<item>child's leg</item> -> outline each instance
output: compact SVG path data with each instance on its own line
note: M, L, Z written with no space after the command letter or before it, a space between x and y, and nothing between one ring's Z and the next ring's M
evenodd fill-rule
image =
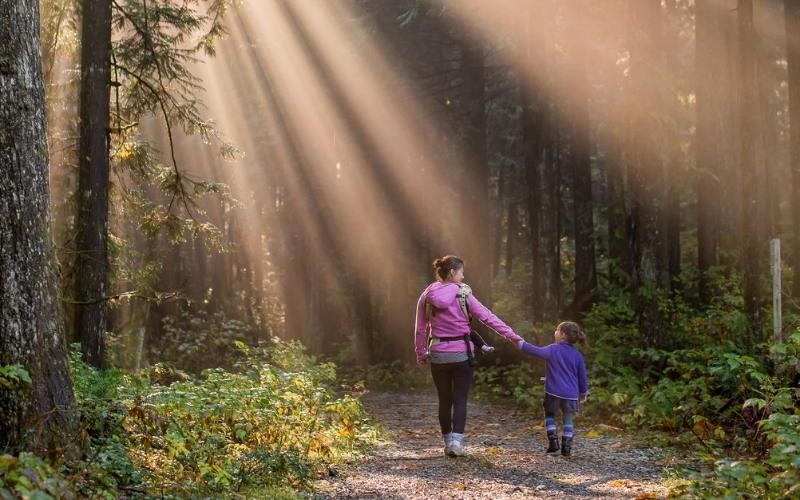
M551 453L559 451L559 444L557 434L557 429L555 421L555 413L551 413L545 412L545 427L547 435L548 440L548 444L547 453Z
M548 440L548 445L547 452L551 453L559 450L559 445L555 420L556 414L560 407L560 403L558 398L549 394L545 394L543 402L543 406L545 418L545 428Z
M569 412L563 412L563 430L562 435L566 438L572 438L574 429L573 424L574 414Z
M574 429L573 424L574 413L568 412L563 412L563 416L562 449L562 455L567 456L571 456L571 448L573 436Z
M555 421L555 413L545 413L545 427L548 439L557 438L557 429Z

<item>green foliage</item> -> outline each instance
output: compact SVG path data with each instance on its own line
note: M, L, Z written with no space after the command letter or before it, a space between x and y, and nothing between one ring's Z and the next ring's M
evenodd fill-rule
M482 368L475 371L475 380L474 393L477 397L495 401L507 398L511 398L518 405L530 408L540 408L544 394L542 381L543 371L540 365L533 363L522 363L517 365L505 366L494 366Z
M367 387L376 389L387 390L405 390L423 387L429 387L430 383L430 371L427 366L416 369L407 365L400 361L396 360L388 364L380 364L370 365L366 372L364 382Z
M0 365L0 388L7 389L12 389L18 387L23 384L31 384L31 379L29 373L20 364L13 364L11 365Z
M41 500L54 498L65 499L75 498L71 485L59 475L47 464L40 458L28 453L22 452L18 456L6 455L0 455L0 498L5 499L21 498Z
M373 440L375 433L359 401L351 396L338 396L333 389L336 379L335 365L320 363L305 354L300 343L275 341L269 347L253 349L238 341L234 347L241 354L229 370L218 368L205 370L196 377L159 364L134 376L117 370L97 371L80 361L77 348L73 351L72 374L86 452L84 459L65 463L63 471L80 495L113 498L124 492L175 498L220 496L236 492L246 495L289 497L293 490L308 488L310 481L328 464L351 458Z
M242 357L242 351L236 347L236 342L247 342L255 338L257 334L250 325L238 320L226 318L222 312L210 314L201 309L193 311L183 307L175 316L166 316L162 322L162 334L159 342L150 346L155 358L165 363L169 363L182 370L197 373L206 368L215 367L231 367L236 360Z

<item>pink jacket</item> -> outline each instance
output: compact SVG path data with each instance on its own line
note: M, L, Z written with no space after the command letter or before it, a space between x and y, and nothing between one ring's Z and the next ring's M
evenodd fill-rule
M421 363L426 357L426 336L429 326L433 338L454 337L462 336L470 332L470 326L462 311L458 302L458 296L459 286L454 283L434 282L423 291L417 303L416 316L415 345L417 361ZM473 317L510 341L516 343L523 339L475 298L471 293L467 301L469 310ZM442 352L464 352L466 348L465 342L445 342L431 346L431 351ZM426 299L434 307L430 323L426 320L425 311L425 305Z

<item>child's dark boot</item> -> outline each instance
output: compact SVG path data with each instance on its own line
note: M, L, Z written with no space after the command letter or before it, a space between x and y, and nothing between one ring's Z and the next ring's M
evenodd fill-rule
M563 437L562 440L561 454L565 457L570 457L571 455L571 450L573 437Z
M559 441L557 435L554 433L548 433L548 447L546 451L548 453L554 453L559 451Z

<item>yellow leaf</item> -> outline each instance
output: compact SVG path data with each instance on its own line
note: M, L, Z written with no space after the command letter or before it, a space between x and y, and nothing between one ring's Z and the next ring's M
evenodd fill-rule
M593 430L588 431L584 436L586 438L596 438L600 436L601 435L598 431L593 429Z
M639 495L635 497L635 500L654 500L658 498L658 496L654 493L650 492L646 492Z
M455 488L461 491L465 491L466 489L466 485L463 483L458 483Z
M630 485L630 481L628 480L613 480L609 482L608 481L608 486L615 488L619 488L626 487Z
M500 451L501 450L497 447L488 447L486 451L487 455L492 456L497 455Z

